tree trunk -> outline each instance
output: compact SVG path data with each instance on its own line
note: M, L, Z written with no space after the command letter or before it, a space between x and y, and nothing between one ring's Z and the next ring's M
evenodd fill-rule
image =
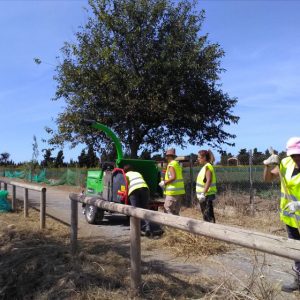
M133 142L132 143L131 145L130 143L130 158L134 158L134 159L138 157L137 153L139 148L139 145L137 143Z

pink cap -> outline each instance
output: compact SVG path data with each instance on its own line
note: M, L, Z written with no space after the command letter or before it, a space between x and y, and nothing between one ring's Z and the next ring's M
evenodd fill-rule
M300 154L300 137L293 137L289 139L286 145L287 152L287 156L289 156L295 154Z

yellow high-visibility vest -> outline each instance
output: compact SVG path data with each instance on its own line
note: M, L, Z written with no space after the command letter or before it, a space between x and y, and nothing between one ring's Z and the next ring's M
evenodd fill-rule
M280 167L280 171L285 181L286 187L288 192L288 196L286 193L282 182L281 185L281 190L280 213L280 219L286 224L290 226L295 228L299 228L300 222L300 212L296 211L295 213L291 213L287 210L283 210L290 201L300 201L300 173L292 177L293 171L296 165L291 157L285 157L281 162Z
M128 178L128 195L130 195L134 190L145 187L146 188L148 188L148 186L147 184L140 173L138 172L132 171L130 171L126 173L126 177Z
M182 168L178 162L174 160L168 164L167 169L165 175L165 180L168 180L170 177L170 173L169 168L172 167L174 168L176 176L176 179L170 183L165 186L165 192L164 190L165 195L181 195L185 194L184 181L182 173Z
M201 169L198 174L196 182L196 193L197 197L202 193L204 192L205 184L204 180L205 178L206 169L208 169L211 171L212 175L212 181L210 186L208 190L205 195L212 195L217 193L216 180L216 176L214 168L210 163L206 163Z

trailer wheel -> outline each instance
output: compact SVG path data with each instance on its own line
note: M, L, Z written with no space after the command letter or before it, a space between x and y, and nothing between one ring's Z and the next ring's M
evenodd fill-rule
M86 221L90 224L97 224L101 222L104 216L104 210L98 208L92 205L87 204L85 207L85 217Z

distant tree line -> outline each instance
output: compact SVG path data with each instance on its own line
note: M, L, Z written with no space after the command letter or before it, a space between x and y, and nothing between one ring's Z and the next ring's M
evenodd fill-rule
M244 149L240 149L237 155L233 155L232 153L224 151L221 152L221 158L219 164L222 165L236 165L238 161L239 166L240 165L249 165L250 151L249 149L243 148ZM252 152L252 164L255 165L259 165L263 164L263 161L268 158L271 154L269 150L268 149L263 152L258 151L258 149L254 148ZM286 152L284 151L280 152L276 151L274 152L279 155L282 159L286 156ZM231 160L232 158L237 159L235 160Z
M116 157L116 153L115 149L103 151L99 157L96 154L92 146L88 146L87 149L83 149L77 159L77 160L70 159L70 161L65 163L63 150L59 150L55 156L52 156L53 148L42 149L43 158L39 165L45 168L53 168L68 167L95 168L100 166L100 162L115 161ZM217 164L222 165L237 165L237 161L239 165L249 165L249 160L250 150L245 148L239 150L237 155L232 154L231 152L221 151L221 157ZM259 151L255 147L252 152L252 161L253 165L260 165L264 163L262 162L271 155L268 149L263 152ZM10 153L4 152L0 154L0 166L20 166L26 164L25 162L16 163L10 159ZM139 158L144 159L152 159L158 161L165 160L162 154L150 154L152 153L146 150L140 153ZM282 159L287 155L285 151L280 152L275 151ZM130 157L130 153L125 153L123 157ZM197 157L196 153L194 156Z
M99 159L96 154L92 146L88 146L88 149L83 149L80 154L77 158L77 160L70 159L69 163L64 162L64 155L63 150L59 150L55 158L52 155L53 148L44 149L41 151L45 154L43 154L43 159L41 162L41 166L44 167L51 167L55 168L66 167L82 167L91 168L99 166Z
M54 149L52 148L43 149L42 152L43 153L41 162L39 164L36 160L37 167L38 165L43 168L50 168L73 167L82 167L91 168L99 166L99 159L96 154L92 147L88 147L87 152L84 148L80 154L77 158L77 160L70 159L69 163L64 161L64 155L63 150L59 150L55 157L52 153ZM10 154L6 152L0 153L0 166L12 166L16 167L21 166L28 164L28 162L22 162L16 163L12 160L10 160Z

